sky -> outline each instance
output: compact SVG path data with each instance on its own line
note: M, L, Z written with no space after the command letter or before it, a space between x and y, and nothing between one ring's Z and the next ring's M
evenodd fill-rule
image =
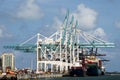
M120 7L119 2L120 4L120 0L0 0L0 48L0 52L1 54L5 52L13 52L15 56L16 68L26 68L31 67L35 68L36 62L36 54L34 53L23 53L18 51L8 50L4 49L3 46L5 45L16 44L20 44L31 37L37 34L38 33L40 33L46 36L49 36L59 29L64 19L67 10L69 10L70 14L74 16L75 20L78 20L79 28L91 34L109 42L115 43L115 48L111 48L103 49L103 51L107 56L105 57L111 61L109 62L104 63L107 71L120 71L120 61L119 63L120 54L120 10L119 12ZM32 63L35 66L31 66L31 61Z

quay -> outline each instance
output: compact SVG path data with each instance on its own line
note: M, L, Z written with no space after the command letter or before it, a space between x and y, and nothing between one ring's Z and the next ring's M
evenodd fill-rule
M33 79L46 78L55 78L62 77L62 74L42 74L44 75L38 74L17 74L17 76L13 75L0 75L0 80L16 80L29 79Z
M38 74L18 74L17 77L18 80L21 79L31 79L32 77L32 79L45 78L56 78L64 76L61 74L42 74L44 75Z

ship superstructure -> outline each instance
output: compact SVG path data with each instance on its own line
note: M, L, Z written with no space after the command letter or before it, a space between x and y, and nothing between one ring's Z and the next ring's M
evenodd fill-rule
M37 54L37 67L36 69L37 73L44 73L48 72L53 73L70 73L69 70L71 71L73 67L74 69L75 67L76 62L80 63L79 64L79 66L77 65L78 68L82 69L82 71L86 74L91 75L92 69L92 68L96 66L93 65L97 65L97 70L98 68L98 67L102 69L100 70L104 70L101 68L103 68L102 64L101 59L98 59L97 56L105 56L105 54L99 54L98 52L98 48L113 47L114 47L114 43L109 43L103 40L99 39L98 38L91 35L83 31L78 28L79 27L78 22L74 20L74 16L70 17L68 12L66 15L66 16L62 25L61 24L61 29L56 32L50 36L48 37L46 37L39 33L26 41L23 43L19 45L7 46L3 46L6 48L11 48L16 50L20 50L26 52L36 52ZM35 37L37 37L37 43L35 44L25 44Z

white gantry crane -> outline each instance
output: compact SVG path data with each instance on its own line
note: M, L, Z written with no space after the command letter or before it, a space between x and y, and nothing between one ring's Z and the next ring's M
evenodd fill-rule
M109 43L103 40L99 39L98 38L87 33L79 29L78 28L78 21L74 22L74 16L72 16L70 20L69 16L69 12L68 12L61 27L63 27L62 28L50 36L48 37L46 37L39 33L32 37L26 41L19 45L8 45L3 47L5 48L9 48L17 50L20 50L24 52L36 52L37 54L37 67L36 69L37 73L42 72L60 72L58 73L67 72L76 61L80 61L81 57L80 54L83 54L87 56L93 55L96 56L104 56L104 54L98 54L97 52L98 48L104 47L102 48L109 47L114 47L114 43ZM35 38L37 39L37 42L34 44L26 44L30 41Z

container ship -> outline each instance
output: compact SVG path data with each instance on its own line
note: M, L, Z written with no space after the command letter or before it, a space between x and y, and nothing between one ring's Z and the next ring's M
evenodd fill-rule
M77 62L75 62L75 65L74 63L69 72L70 77L71 76L98 76L106 74L105 73L105 68L102 64L102 63L101 59L97 58L94 56L86 56L88 57L84 58L85 59Z

